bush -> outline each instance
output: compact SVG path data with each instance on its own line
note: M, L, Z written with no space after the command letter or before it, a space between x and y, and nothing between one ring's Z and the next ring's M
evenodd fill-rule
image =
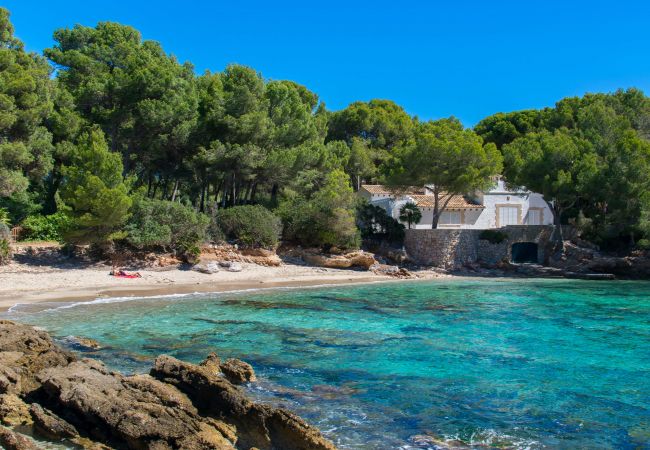
M0 265L7 264L11 258L11 249L10 242L11 236L9 228L4 224L0 222Z
M209 220L207 216L197 212L191 207L174 202L141 198L134 204L131 217L125 228L127 235L127 242L139 249L157 249L172 250L183 254L190 253L195 256L199 251L199 244L205 239Z
M22 223L24 240L47 241L54 241L61 242L63 239L63 234L70 224L70 219L65 213L59 212L54 214L46 216L40 215L35 215L27 217Z
M8 210L5 208L0 207L0 224L8 226L10 223L10 219Z
M349 183L349 177L341 171L335 170L327 175L324 186L317 191L308 199L301 196L286 200L279 205L278 212L285 225L285 238L306 246L317 246L327 251L332 247L343 249L351 249L358 248L360 243L360 234L355 222L355 211L357 203L357 199Z
M260 205L245 205L243 206L237 206L219 211L216 216L216 222L227 238L232 239L245 246L256 247L274 248L277 244L282 228L280 219L269 210Z
M364 202L359 205L357 209L357 223L361 232L361 236L365 239L380 240L386 241L392 244L403 244L405 233L405 226L392 217L381 207Z
M507 234L503 232L495 230L484 230L480 233L479 238L481 240L486 240L493 244L498 244L504 241L508 238Z
M637 246L641 249L646 250L650 250L650 239L641 239L637 242Z

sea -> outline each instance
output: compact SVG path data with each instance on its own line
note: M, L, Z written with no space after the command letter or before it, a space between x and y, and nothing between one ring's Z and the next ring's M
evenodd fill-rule
M448 279L438 280L277 289L151 297L102 298L89 302L67 302L15 305L4 317L48 329L61 345L127 373L147 373L155 356L165 354L196 363L214 351L223 358L236 357L252 364L260 381L244 387L255 400L287 408L316 426L341 449L433 449L454 448L543 449L650 449L650 282L523 279ZM76 337L96 339L103 349L91 352L77 344Z

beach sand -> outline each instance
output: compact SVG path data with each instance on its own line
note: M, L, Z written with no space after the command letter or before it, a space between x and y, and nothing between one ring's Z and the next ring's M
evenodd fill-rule
M266 267L253 264L242 263L243 270L239 272L228 272L224 270L210 275L188 270L182 270L175 268L167 270L139 270L142 278L131 279L117 278L109 275L111 267L103 265L88 266L71 264L63 267L19 263L14 261L8 265L0 267L0 311L5 310L18 303L27 303L68 300L82 301L106 297L129 296L144 296L206 292L220 292L238 290L280 287L291 287L388 281L396 279L383 275L378 275L368 271L329 269L307 266L284 264L279 267ZM439 273L417 273L417 278L429 278L440 277Z

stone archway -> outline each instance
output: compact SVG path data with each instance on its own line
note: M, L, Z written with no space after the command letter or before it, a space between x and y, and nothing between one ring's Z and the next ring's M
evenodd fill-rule
M539 250L538 243L532 242L518 242L512 244L511 253L511 263L539 263Z

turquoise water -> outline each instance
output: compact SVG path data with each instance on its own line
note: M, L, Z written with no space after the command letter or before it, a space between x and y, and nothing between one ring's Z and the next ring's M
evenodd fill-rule
M146 371L153 357L163 352L196 363L213 350L225 357L236 356L252 363L262 381L248 388L259 400L286 406L315 424L341 447L353 449L437 448L435 442L455 439L478 448L650 448L650 282L593 282L569 280L513 280L479 281L453 280L185 296L124 301L116 299L78 305L53 304L40 311L18 306L8 316L44 327L67 343L66 335L78 335L96 339L109 347L94 354L112 367L131 372Z

